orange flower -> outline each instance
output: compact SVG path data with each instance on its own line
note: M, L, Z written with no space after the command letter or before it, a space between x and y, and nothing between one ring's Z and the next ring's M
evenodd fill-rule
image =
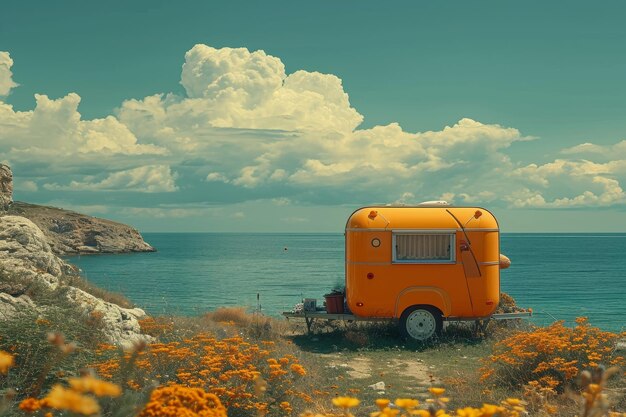
M419 401L414 399L401 398L397 398L395 401L395 405L400 408L407 410L415 408L419 405Z
M26 412L34 412L40 409L41 405L39 401L35 398L30 397L23 400L19 405L19 409Z
M149 401L139 415L139 417L170 416L182 416L227 417L226 410L216 395L209 393L200 388L190 388L179 385L172 385L170 386L157 388L152 393Z
M337 397L332 399L333 404L337 407L344 408L344 409L353 408L359 405L360 401L358 399L351 397Z
M298 364L292 364L290 367L291 371L301 376L303 376L307 373L304 367Z
M431 387L428 389L430 393L436 396L441 396L445 391L445 389L443 388Z
M42 406L62 410L68 410L79 414L88 415L96 414L100 411L100 407L94 398L86 396L69 389L67 389L60 385L54 385L49 393L41 402Z
M507 398L504 402L509 405L514 406L518 406L523 403L522 402L520 399L514 398Z
M377 399L375 402L378 407L381 411L387 407L389 405L390 401L389 399Z
M502 408L498 406L490 404L483 404L483 407L479 410L482 412L482 416L486 417L490 417L502 410Z
M99 397L103 396L118 397L122 393L121 387L115 384L97 379L89 376L78 378L70 378L69 381L70 386L76 391L83 393L92 393Z
M9 371L7 370L14 365L14 359L13 355L3 351L0 351L0 374L5 374Z

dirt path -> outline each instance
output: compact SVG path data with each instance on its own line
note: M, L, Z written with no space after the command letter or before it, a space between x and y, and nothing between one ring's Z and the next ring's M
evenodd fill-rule
M439 379L435 376L436 369L419 358L417 353L409 352L373 352L369 353L345 352L339 352L330 354L320 354L319 357L325 361L329 370L336 371L337 379L344 375L349 384L365 393L370 392L377 395L409 396L413 398L423 398L428 396L428 387L439 384Z

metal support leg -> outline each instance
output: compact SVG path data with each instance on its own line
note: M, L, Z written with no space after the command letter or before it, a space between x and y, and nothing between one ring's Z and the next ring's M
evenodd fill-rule
M475 320L474 324L474 328L473 330L475 335L480 335L480 334L485 332L490 320L488 317L487 319L479 320Z
M311 334L311 327L314 319L309 317L305 317L305 321L307 326L307 333L310 334Z

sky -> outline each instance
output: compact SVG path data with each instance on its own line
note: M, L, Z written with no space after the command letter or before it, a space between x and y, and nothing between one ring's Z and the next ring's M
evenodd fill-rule
M594 2L496 1L263 1L137 1L130 2L26 1L4 4L0 16L0 161L14 168L16 200L63 207L132 224L143 232L342 232L347 218L357 207L373 204L413 204L430 200L445 200L456 205L486 207L496 215L504 232L626 232L626 77L626 3L619 1Z

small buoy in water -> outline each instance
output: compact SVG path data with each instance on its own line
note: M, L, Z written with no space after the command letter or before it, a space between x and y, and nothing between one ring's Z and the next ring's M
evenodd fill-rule
M284 251L288 251L288 248L286 247L284 247Z

